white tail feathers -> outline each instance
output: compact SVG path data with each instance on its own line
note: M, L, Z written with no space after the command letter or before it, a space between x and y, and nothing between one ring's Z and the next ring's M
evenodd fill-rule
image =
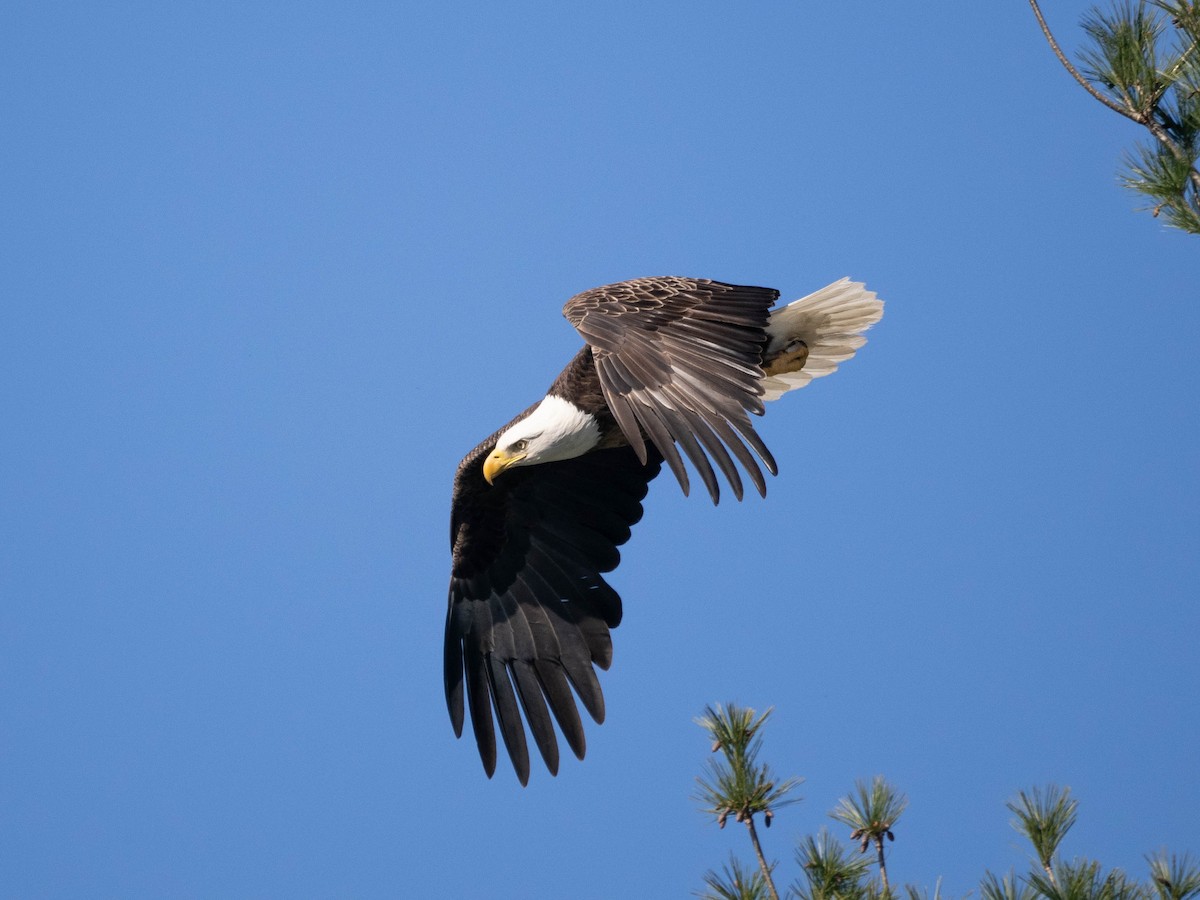
M803 298L772 311L767 326L769 341L764 357L763 400L774 400L791 390L802 387L814 378L830 374L843 362L851 358L866 341L862 333L879 321L883 313L883 302L863 284L844 278Z

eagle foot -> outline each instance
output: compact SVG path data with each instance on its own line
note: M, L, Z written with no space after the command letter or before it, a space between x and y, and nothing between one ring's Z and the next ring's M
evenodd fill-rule
M809 350L808 346L803 340L797 340L790 343L764 364L764 373L768 376L775 376L798 371L803 368L808 356Z

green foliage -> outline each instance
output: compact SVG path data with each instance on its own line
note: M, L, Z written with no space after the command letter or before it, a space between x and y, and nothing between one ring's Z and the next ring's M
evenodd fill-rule
M1089 81L1104 88L1113 99L1136 110L1147 110L1163 96L1170 82L1156 64L1157 48L1163 34L1164 22L1143 3L1122 2L1115 5L1110 13L1094 8L1083 17L1082 27L1093 43L1080 51L1081 69Z
M1029 0L1044 33L1062 64L1095 98L1113 110L1147 128L1152 138L1125 155L1124 185L1154 201L1150 209L1174 227L1200 235L1200 109L1200 2L1193 0L1119 0L1107 12L1095 7L1081 22L1089 43L1079 53L1078 69L1063 54L1043 18L1036 0Z
M754 823L755 816L762 814L765 826L770 827L775 809L797 801L786 796L802 781L796 777L779 781L766 763L759 763L758 757L762 744L761 730L771 712L771 708L758 716L755 710L731 704L707 706L704 715L695 721L707 730L713 741L712 753L720 752L720 757L708 759L705 768L705 775L697 779L699 790L697 797L716 818L719 827L724 828L729 815L733 815L737 822L745 824L758 860L762 885L768 897L778 900L771 873L773 867L765 859ZM722 881L710 871L715 881L706 880L714 891L716 883L740 890L737 882Z
M858 780L855 787L857 796L851 795L841 799L838 806L829 814L832 818L852 828L851 839L861 841L861 848L864 852L871 842L881 843L885 836L890 842L895 839L891 829L909 803L907 797L896 792L882 776L876 776L869 786Z
M986 872L980 886L980 893L983 900L1034 900L1036 893L1033 888L1017 879L1015 874L1011 872L998 879L992 872Z
M1017 816L1012 823L1014 827L1028 838L1033 846L1039 863L1048 872L1061 841L1076 821L1078 803L1070 798L1070 790L1051 785L1043 791L1034 787L1031 793L1020 791L1015 799L1007 803L1007 808Z
M795 802L798 798L786 797L803 779L792 778L779 781L766 763L757 762L762 743L760 730L773 710L769 709L757 717L755 710L730 704L705 707L705 715L695 721L712 735L714 753L720 750L721 756L707 760L704 776L697 779L699 787L697 799L706 804L706 810L715 816L722 829L731 814L738 823L762 813L768 828L776 808Z
M765 900L769 895L766 881L759 870L744 868L736 857L731 856L729 863L723 866L721 874L709 869L703 879L708 889L694 894L704 900Z
M1150 867L1151 884L1156 896L1162 900L1189 900L1200 896L1200 866L1185 853L1181 858L1174 855L1168 856L1166 852L1161 850L1158 854L1146 857Z
M802 870L805 883L796 882L790 887L793 894L802 900L864 900L867 891L864 885L869 873L870 858L850 853L835 837L823 828L817 837L807 836L801 839L796 852L796 860Z
M1148 857L1149 878L1143 882L1132 880L1118 869L1105 872L1099 862L1087 859L1061 860L1058 849L1076 821L1079 805L1067 787L1050 786L1019 791L1006 805L1013 815L1012 826L1028 839L1034 851L1035 863L1024 876L1010 872L1002 878L986 871L978 889L982 900L1200 900L1200 865L1188 855L1168 855L1165 850ZM757 872L732 857L719 874L711 870L704 875L705 890L695 895L711 900L779 900L773 880L774 864L767 865L754 826L755 816L762 815L767 823L774 808L796 801L786 796L802 779L779 780L759 758L762 747L762 728L771 711L757 715L754 710L730 704L708 708L697 722L710 733L718 760L709 759L698 796L722 828L731 814L745 824L759 863ZM789 895L804 900L895 900L899 894L889 886L883 851L884 842L894 840L894 828L909 800L879 775L870 782L857 781L853 793L841 799L829 816L850 828L851 848L825 829L799 840L794 858L802 874L788 887ZM898 892L907 900L942 900L940 879L932 892L907 884ZM878 863L879 881L872 878L872 863ZM874 844L876 860L864 854Z
M869 786L861 781L856 782L856 794L842 798L838 806L829 814L832 818L849 826L852 830L850 838L860 843L860 851L865 852L871 844L875 846L882 889L885 896L891 896L884 850L884 837L889 841L896 840L892 828L908 804L907 797L899 793L881 776L876 776Z
M1062 863L1054 865L1051 873L1031 872L1027 880L1035 896L1052 900L1142 900L1149 896L1143 886L1130 882L1120 870L1114 870L1105 876L1100 863L1089 860L1080 860L1070 863Z
M1007 808L1016 815L1011 824L1031 842L1040 871L1035 868L1025 878L1025 888L1019 896L1052 900L1148 900L1152 895L1146 886L1131 881L1118 869L1105 874L1099 862L1083 859L1064 862L1057 859L1059 846L1077 820L1078 802L1070 797L1070 789L1050 785L1045 788L1019 792L1015 798L1007 803ZM1011 893L1015 888L1010 878L1005 886ZM995 886L995 878L989 874L990 883Z
M941 887L941 878L935 884L932 896L927 889L920 889L912 885L905 885L905 894L909 900L942 900Z
M1155 201L1152 210L1157 214L1164 211L1168 222L1175 227L1191 233L1200 234L1200 216L1195 207L1195 189L1191 187L1191 177L1194 170L1186 160L1167 154L1152 146L1140 145L1125 155L1125 163L1128 173L1121 178L1126 187L1146 195ZM1193 199L1190 203L1179 200L1187 197L1190 193Z

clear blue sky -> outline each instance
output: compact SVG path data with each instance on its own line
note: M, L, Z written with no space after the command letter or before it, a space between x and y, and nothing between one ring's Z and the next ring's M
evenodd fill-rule
M690 795L709 746L692 719L711 701L776 707L766 755L780 772L805 776L804 802L781 812L765 839L788 881L795 838L818 829L856 779L883 773L912 799L890 851L893 877L965 893L985 870L1025 865L1003 803L1020 787L1070 784L1083 806L1066 855L1086 853L1141 876L1147 851L1198 851L1200 502L1197 349L1200 332L1200 244L1157 223L1115 184L1119 157L1139 132L1085 96L1052 59L1025 3L838 4L806 3L71 4L9 2L0 13L2 248L0 306L0 894L16 897L685 897L746 838L705 820ZM712 506L660 478L613 582L627 601L605 690L610 720L589 730L589 758L521 788L505 765L487 782L470 741L453 740L440 688L450 479L460 456L546 389L579 341L558 310L569 295L597 284L657 273L775 286L793 298L846 274L867 281L889 304L866 349L840 372L771 407L761 428L781 467L766 499ZM1046 14L1070 47L1084 2L1046 2Z

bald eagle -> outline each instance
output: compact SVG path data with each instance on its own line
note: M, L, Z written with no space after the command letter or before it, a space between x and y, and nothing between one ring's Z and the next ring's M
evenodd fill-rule
M451 523L452 566L444 652L445 695L454 731L460 738L464 722L464 688L478 750L488 777L495 772L497 753L493 714L519 780L525 785L531 772L524 720L550 773L557 774L560 755L552 717L576 758L585 756L585 737L573 692L597 724L605 718L604 700L594 667L608 669L612 659L611 631L622 619L622 600L602 575L618 566L619 552L640 517L648 485L665 462L687 495L691 483L682 458L688 459L715 504L720 497L719 469L737 500L743 497L743 480L735 459L761 497L767 492L763 470L776 474L776 462L748 417L764 413L763 403L833 371L866 342L862 333L881 318L883 304L863 284L844 279L774 311L778 290L678 277L652 277L595 288L569 299L562 312L586 342L540 400L478 445L459 464L454 481Z

